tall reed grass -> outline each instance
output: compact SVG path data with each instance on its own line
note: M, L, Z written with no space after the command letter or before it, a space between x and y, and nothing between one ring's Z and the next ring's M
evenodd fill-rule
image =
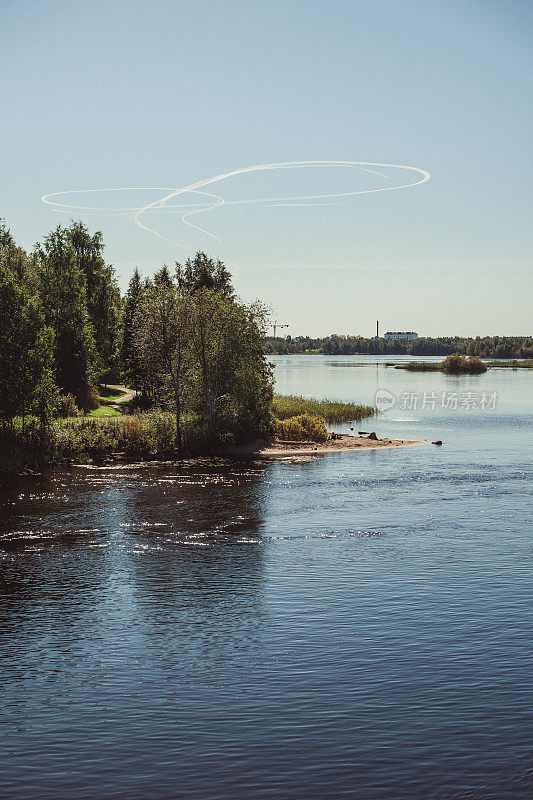
M275 394L273 402L273 414L279 421L304 414L322 418L329 423L338 423L358 420L373 416L377 410L371 406L359 404L342 402L337 400L323 400L309 399L295 395L283 395Z
M323 418L304 414L276 421L276 434L279 439L290 440L307 440L317 442L323 442L327 440L328 435L324 420Z

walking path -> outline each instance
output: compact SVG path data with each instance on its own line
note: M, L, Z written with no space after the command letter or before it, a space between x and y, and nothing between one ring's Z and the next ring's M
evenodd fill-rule
M117 391L123 391L124 394L112 401L107 401L106 405L111 407L122 413L121 405L129 402L134 399L137 393L136 390L127 388L127 387L121 385L117 385L107 384L107 387L113 389Z

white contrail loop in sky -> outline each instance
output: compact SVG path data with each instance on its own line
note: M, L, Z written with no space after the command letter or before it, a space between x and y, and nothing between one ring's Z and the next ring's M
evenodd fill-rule
M202 232L218 241L221 241L217 236L200 227L195 225L187 220L187 217L209 210L216 208L225 203L223 198L211 193L195 191L196 193L205 195L214 198L220 202L218 202L196 210L185 213L181 218L181 221L190 226Z
M217 201L182 214L181 221L203 233L217 239L213 234L189 221L190 216L209 211L224 205L240 205L258 203L270 204L270 206L289 206L308 205L304 201L328 200L372 193L405 189L427 182L430 178L430 174L421 168L404 165L375 162L318 160L309 161L276 162L245 167L198 181L182 188L158 187L125 187L109 189L72 190L47 194L41 198L42 202L55 207L59 210L78 211L106 211L132 214L132 220L138 228L174 245L191 250L195 249L168 239L157 231L144 224L141 218L145 214L165 209L196 206L200 204L168 204L174 198L188 193L201 194L212 198ZM372 168L380 168L406 170L418 174L418 179L407 183L383 187L346 192L287 197L261 198L242 200L226 201L218 195L201 191L205 187L228 179L237 175L284 169L315 168L313 167L332 167L360 169L389 180L388 176ZM150 203L140 207L104 209L96 207L75 206L50 199L61 195L102 192L103 191L163 191L168 193Z

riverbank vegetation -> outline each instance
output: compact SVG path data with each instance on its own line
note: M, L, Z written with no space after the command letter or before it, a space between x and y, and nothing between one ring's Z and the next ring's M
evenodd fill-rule
M174 412L156 409L136 414L123 415L112 407L102 406L85 414L79 412L71 396L63 405L63 416L53 420L43 428L37 417L16 418L0 432L0 471L16 471L24 469L39 469L46 465L93 461L100 462L110 458L143 459L172 457L179 454L187 456L208 453L213 446L206 418L200 414L184 413L181 419L181 442L177 440ZM336 401L317 401L295 396L274 395L270 432L280 440L325 442L328 437L326 422L340 422L356 420L375 414L375 408ZM111 390L110 397L118 396L116 390ZM236 443L227 439L226 444Z
M236 297L225 265L200 253L171 272L166 265L144 281L136 269L124 298L120 295L113 268L104 262L102 234L91 234L82 223L72 222L68 227L58 226L29 254L17 245L5 224L0 224L0 440L4 469L10 461L18 465L59 460L121 448L130 453L137 444L140 452L179 451L242 443L274 434L272 374L264 352L266 312L261 303L246 304ZM106 385L123 381L138 392L134 402L116 404L125 394ZM139 416L122 416L121 411L139 411ZM168 434L171 419L174 433Z
M389 366L394 366L395 369L399 369L404 370L411 372L428 372L441 371L441 362L410 362L406 364L392 365L386 365Z
M533 359L519 360L514 359L510 361L490 361L485 364L489 368L501 368L524 369L533 369Z
M406 364L398 365L394 368L413 372L428 371L440 371L449 375L478 375L487 372L487 365L477 357L471 356L467 358L457 353L448 356L441 362L410 362Z
M294 338L268 337L265 343L267 353L278 354L299 354L352 355L356 354L385 355L444 356L459 353L485 358L533 359L533 336L515 337L478 337L474 338L454 337L419 338L414 340L396 340L381 338L367 338L360 336L348 336L333 334L327 337L319 338L300 336Z
M274 395L272 409L276 419L283 420L301 415L308 415L312 417L318 417L329 423L339 423L359 420L371 416L375 413L375 408L370 406L343 402L336 400L316 400L294 395L279 395Z
M328 438L328 434L325 423L323 418L307 414L299 414L301 415L276 420L276 434L279 440L325 442Z
M170 411L154 410L133 415L125 415L104 406L85 415L56 419L43 429L36 417L27 418L23 425L20 417L1 430L0 471L19 471L25 469L40 469L45 466L93 461L99 463L111 459L155 459L206 454L224 444L243 443L248 440L220 440L213 442L206 417L196 413L184 413L181 418L179 442L176 433L175 414ZM324 417L315 414L303 413L279 419L272 417L268 436L259 438L268 441L273 433L280 440L323 442L329 438ZM372 414L374 409L366 406Z
M141 458L168 456L178 453L174 415L170 412L155 411L138 415L88 416L56 420L43 429L35 418L22 426L20 419L1 432L0 471L39 469L46 465L90 461L99 461L110 457ZM195 452L205 452L207 432L199 418L188 414L182 421L182 452L188 448Z

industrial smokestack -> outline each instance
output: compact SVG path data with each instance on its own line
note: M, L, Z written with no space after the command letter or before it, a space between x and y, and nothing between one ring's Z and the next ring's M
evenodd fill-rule
M377 321L376 324L376 338L379 338L379 321Z

